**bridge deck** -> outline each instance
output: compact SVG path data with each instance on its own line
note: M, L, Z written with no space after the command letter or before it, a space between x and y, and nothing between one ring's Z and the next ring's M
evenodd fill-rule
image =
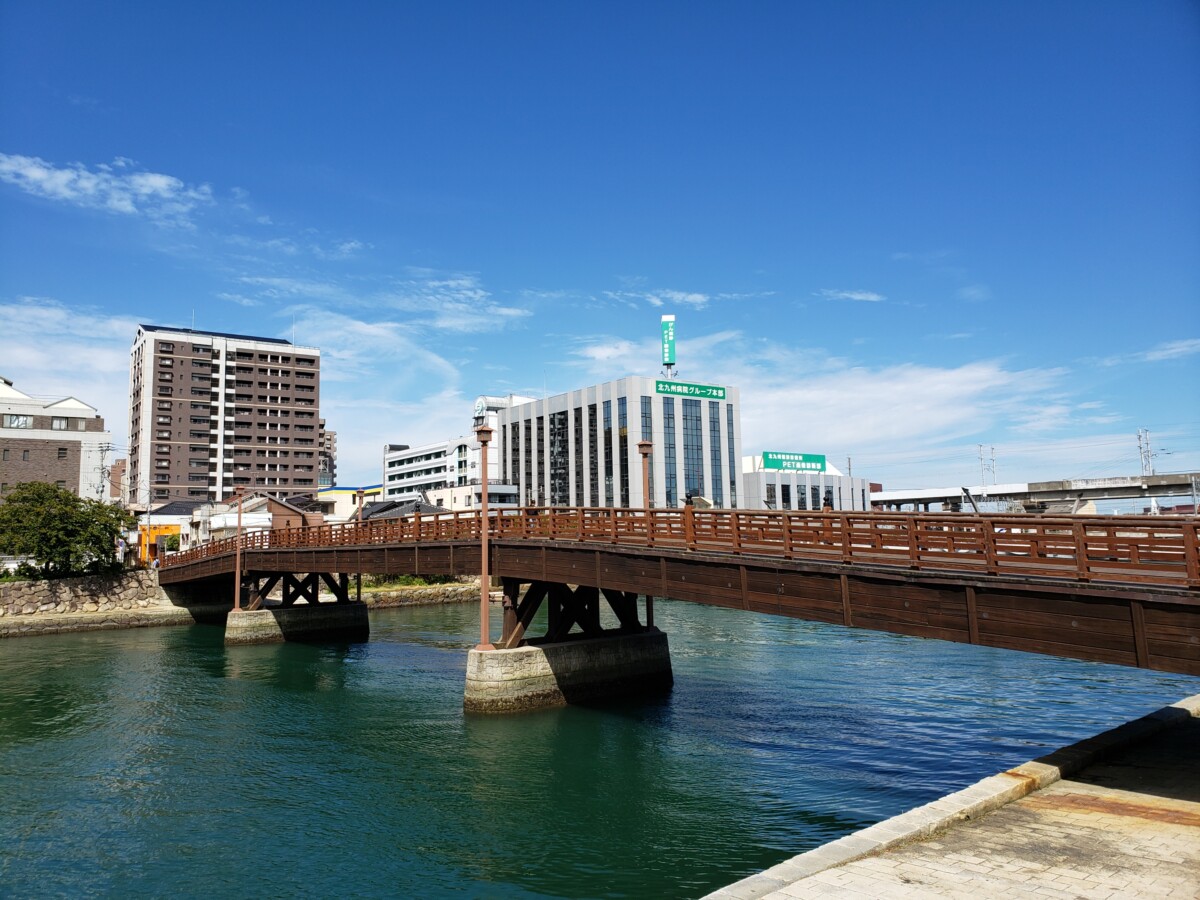
M1070 517L997 516L556 508L500 511L489 517L491 570L496 576L597 586L848 625L1200 675L1200 571L1197 536L1200 520L1189 517ZM246 571L369 572L381 574L476 574L479 570L480 517L476 514L458 514L252 533L240 538ZM159 576L166 585L233 573L236 541L230 539L167 557Z

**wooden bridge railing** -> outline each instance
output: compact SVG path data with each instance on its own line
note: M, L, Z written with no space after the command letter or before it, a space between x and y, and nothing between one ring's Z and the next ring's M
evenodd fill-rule
M1039 517L1023 515L984 515L674 509L552 508L493 509L489 515L489 539L599 542L634 547L661 548L928 569L1200 588L1200 519L1193 517ZM479 540L481 519L476 511L436 515L248 533L241 537L243 550L320 548ZM226 539L167 556L162 565L171 567L234 552L236 539Z

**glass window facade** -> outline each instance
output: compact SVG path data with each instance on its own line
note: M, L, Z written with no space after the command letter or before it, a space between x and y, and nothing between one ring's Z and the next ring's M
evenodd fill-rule
M712 487L712 495L710 499L715 507L719 508L723 507L723 492L720 403L716 401L709 401L709 435Z
M599 508L600 504L599 486L600 488L599 467L597 405L589 403L588 410L588 434L590 486L590 506Z
M619 477L620 507L629 508L629 463L627 397L618 397L618 467Z
M729 508L737 508L738 503L737 490L737 475L739 463L736 454L735 442L734 411L734 405L730 404L726 406L727 414L727 435L729 454L728 480L729 488Z
M648 396L642 396L640 400L641 422L641 441L653 441L652 399ZM652 452L647 460L648 470L648 484L649 500L648 505L654 506L654 477L653 454Z
M612 507L614 503L612 423L611 400L604 400L603 405L603 441L605 454L604 465L605 507Z
M665 495L665 502L668 509L678 507L677 475L676 462L676 439L675 406L673 397L663 397L664 442L663 448L665 471L664 481Z
M575 506L580 507L585 506L585 489L583 443L583 411L581 407L575 407L573 411L573 424L574 446Z
M701 415L701 401L694 398L683 398L682 403L684 458L684 481L685 497L704 496L704 474L703 441Z
M568 413L565 411L549 414L549 458L550 480L550 504L557 506L570 506L569 478Z

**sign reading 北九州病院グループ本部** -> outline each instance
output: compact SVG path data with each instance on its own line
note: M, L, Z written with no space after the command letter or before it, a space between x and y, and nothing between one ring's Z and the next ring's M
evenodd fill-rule
M660 380L656 380L656 393L663 394L718 400L726 400L726 387Z
M826 472L826 455L765 451L762 456L764 469L772 469L814 472Z

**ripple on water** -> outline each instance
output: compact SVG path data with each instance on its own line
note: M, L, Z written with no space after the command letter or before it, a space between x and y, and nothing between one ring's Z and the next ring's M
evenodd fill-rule
M473 604L375 612L370 644L225 648L220 628L171 628L0 642L0 879L13 896L98 893L128 896L290 894L522 897L690 897L1068 742L1200 690L1200 680L839 628L663 600L656 603L656 620L670 636L676 683L670 698L497 717L463 715L464 653L478 638Z

